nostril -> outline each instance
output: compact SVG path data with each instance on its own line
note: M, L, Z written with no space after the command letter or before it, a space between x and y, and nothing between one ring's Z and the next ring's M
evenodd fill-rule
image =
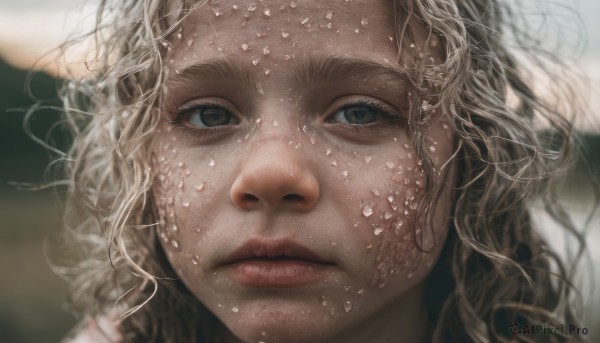
M288 194L283 197L283 201L286 202L290 202L295 203L304 202L304 200L305 200L303 196L296 194Z
M244 194L243 199L244 202L249 203L254 203L259 201L259 198L251 194Z

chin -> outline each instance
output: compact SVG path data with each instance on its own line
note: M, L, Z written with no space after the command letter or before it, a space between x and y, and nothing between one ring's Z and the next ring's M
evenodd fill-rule
M329 331L334 328L336 320L330 316L323 313L323 310L315 309L310 310L304 309L263 309L259 311L248 311L244 313L240 310L239 316L231 316L224 321L229 330L236 336L244 342L255 342L282 343L319 342L332 335Z

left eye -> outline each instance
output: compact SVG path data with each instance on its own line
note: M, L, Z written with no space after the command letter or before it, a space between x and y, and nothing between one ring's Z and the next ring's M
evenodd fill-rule
M228 111L226 109L218 107L202 107L192 111L187 120L192 125L197 127L204 128L228 125L236 123L235 117Z
M364 125L369 124L374 122L378 119L382 112L377 108L371 106L363 105L356 105L354 106L348 106L341 109L336 112L327 122L336 122L354 125Z

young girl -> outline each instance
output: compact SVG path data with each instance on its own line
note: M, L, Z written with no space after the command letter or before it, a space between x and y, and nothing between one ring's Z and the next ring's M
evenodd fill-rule
M64 98L68 122L76 135L67 165L72 184L66 213L67 235L77 264L62 271L71 280L74 311L87 317L73 334L76 340L139 342L447 342L569 341L585 338L568 332L570 325L579 328L568 274L560 258L545 244L528 209L539 198L554 219L581 241L581 237L555 199L554 178L570 165L572 145L570 113L576 105L564 86L562 109L543 99L531 86L557 61L533 55L535 41L515 24L518 14L502 0L387 0L209 1L107 0L101 3L95 34L98 50L95 76L68 82ZM543 142L533 130L534 117L544 118L547 140ZM552 331L538 337L527 329L534 324Z

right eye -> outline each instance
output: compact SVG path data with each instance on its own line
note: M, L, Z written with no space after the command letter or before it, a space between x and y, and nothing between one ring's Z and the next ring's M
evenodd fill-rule
M201 106L186 111L185 117L187 122L194 127L203 128L208 128L236 124L237 120L233 114L224 108L216 106Z

